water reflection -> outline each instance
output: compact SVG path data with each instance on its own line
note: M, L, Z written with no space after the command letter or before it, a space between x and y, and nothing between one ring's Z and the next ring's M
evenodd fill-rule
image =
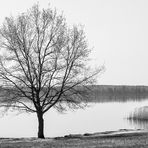
M141 129L148 130L148 120L143 120L133 119L135 120L129 119L128 121L131 126L134 127L136 128L134 129Z

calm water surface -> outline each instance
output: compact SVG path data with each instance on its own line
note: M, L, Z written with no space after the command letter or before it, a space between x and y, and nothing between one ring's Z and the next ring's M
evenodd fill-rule
M45 114L45 136L48 137L63 136L69 134L77 134L81 133L82 134L87 133L100 132L113 130L124 129L135 129L143 127L136 124L132 123L127 120L126 119L127 116L136 108L148 105L148 100L144 100L146 101L136 102L130 102L120 103L116 102L100 103L91 103L89 107L84 110L69 111L64 114L61 114L54 110L51 110ZM16 114L15 112L9 112L8 114L0 118L0 137L36 137L37 135L37 119L35 114L29 114L25 113L17 115Z

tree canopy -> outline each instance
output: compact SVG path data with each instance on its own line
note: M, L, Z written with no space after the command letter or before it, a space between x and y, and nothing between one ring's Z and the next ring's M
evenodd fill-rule
M43 128L44 124L43 119L43 114L53 107L54 107L60 111L64 110L66 105L70 108L76 108L83 107L83 103L86 102L86 91L87 85L91 84L98 73L102 72L102 68L93 71L86 65L90 51L83 28L83 27L77 25L70 27L67 25L65 17L62 15L57 13L57 11L50 8L40 10L39 5L35 5L25 13L20 14L16 17L6 17L4 22L0 30L0 45L1 49L0 64L0 84L2 85L3 93L1 93L1 106L6 107L10 107L36 113L39 121L39 127L38 138L44 138Z

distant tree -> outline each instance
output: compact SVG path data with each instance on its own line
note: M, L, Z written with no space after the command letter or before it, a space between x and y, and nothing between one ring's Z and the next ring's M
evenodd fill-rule
M61 111L65 110L69 107L74 109L84 107L84 102L86 102L83 91L84 91L84 87L88 85L95 80L95 76L102 71L102 67L94 71L90 71L86 63L90 52L83 29L82 27L78 26L69 27L66 23L65 18L61 15L57 14L57 11L50 8L40 10L39 5L34 5L31 9L26 12L21 14L15 18L13 17L6 17L2 27L0 29L0 44L1 48L0 67L0 81L3 91L1 94L1 107L12 108L22 110L29 112L36 113L37 115L39 125L38 128L38 138L44 138L44 120L43 116L47 111L53 107Z

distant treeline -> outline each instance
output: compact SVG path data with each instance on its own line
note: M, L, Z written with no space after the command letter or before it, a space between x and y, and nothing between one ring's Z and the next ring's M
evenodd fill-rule
M88 92L89 92L89 97L87 98L89 102L108 102L115 101L119 102L128 101L134 101L132 100L138 101L146 99L148 99L148 86L134 86L118 85L93 85L88 87L90 88Z
M66 94L65 94L68 99L73 99L71 100L79 99L79 97L81 101L87 100L89 102L120 102L133 101L137 101L144 100L148 99L148 86L137 86L119 85L91 85L87 86L78 86ZM2 88L1 86L0 91L0 98L1 100L5 99L5 94L9 95L14 94L15 90L16 89L8 88ZM52 90L53 94L55 94L55 90L56 90L60 89L57 87ZM66 87L69 88L69 86ZM4 93L5 92L7 93Z

